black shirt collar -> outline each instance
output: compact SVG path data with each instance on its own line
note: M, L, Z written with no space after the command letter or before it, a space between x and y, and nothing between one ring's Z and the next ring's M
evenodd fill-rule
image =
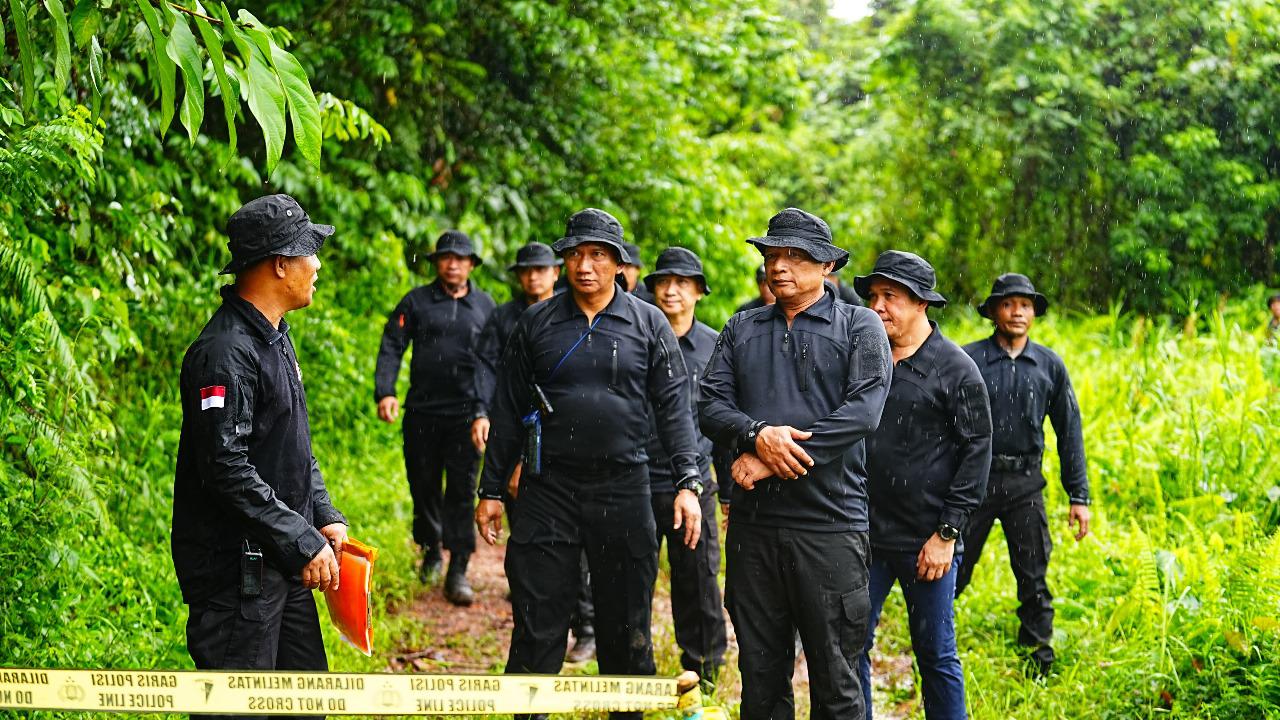
M234 285L228 285L221 288L220 292L225 306L229 307L240 316L247 326L254 330L267 344L273 344L281 339L289 330L289 326L286 320L282 317L279 323L279 328L273 327L258 308L238 294Z
M619 287L615 287L614 296L607 306L600 311L598 315L607 315L629 323L633 321L631 316L634 311L633 304L640 301L624 291ZM585 314L574 299L573 293L571 290L555 296L547 302L556 303L553 310L553 322L562 322L571 320L576 317L581 316L585 318Z
M835 301L832 287L824 285L823 296L813 304L799 313L796 317L805 316L831 323L834 321L834 312ZM776 302L771 306L773 311L762 313L756 318L756 322L762 322L778 318L785 322L786 318L780 303Z
M427 286L433 301L438 302L455 299L445 291L441 278L436 278ZM469 277L467 281L468 290L467 294L455 300L461 302L470 302L470 299L477 290L473 282Z
M928 377L934 369L938 352L942 346L942 335L937 323L931 320L929 322L932 331L917 351L912 355L899 361L896 365L908 368L923 377Z
M987 364L993 363L1005 358L1009 358L1009 354L999 343L994 332L987 340L985 347L985 360ZM1038 357L1039 353L1038 348L1029 338L1022 351L1015 359L1025 358L1029 361L1038 364Z

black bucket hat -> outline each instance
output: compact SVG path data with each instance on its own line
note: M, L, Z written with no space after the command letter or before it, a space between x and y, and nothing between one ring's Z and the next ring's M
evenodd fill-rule
M793 247L803 250L819 263L835 262L834 270L840 270L848 262L848 252L833 244L830 228L821 218L796 208L787 208L771 218L766 236L747 239L763 254L765 247Z
M672 247L663 251L658 257L654 271L645 276L643 280L644 285L650 292L654 292L657 281L664 276L677 276L695 278L699 281L704 295L709 295L711 292L703 272L703 265L697 254L685 248L677 247Z
M1032 300L1034 311L1037 317L1044 315L1049 305L1047 298L1036 290L1027 276L1016 273L1006 273L999 276L993 284L990 295L977 307L979 314L985 318L990 318L990 307L993 302L1011 296L1024 296Z
M879 277L900 283L905 286L917 297L935 307L944 307L947 303L946 298L936 291L936 275L933 267L921 257L913 253L888 249L878 257L871 273L864 276L856 276L854 280L854 289L861 298L869 298L869 287L873 278Z
M476 249L470 237L465 233L455 229L444 231L438 239L434 251L426 256L427 261L434 262L441 254L453 254L462 257L470 257L476 267L483 265L483 259L476 253Z
M638 245L631 243L624 242L623 245L630 259L629 264L638 268L643 268L644 264L641 256L641 252Z
M564 252L585 242L596 242L605 244L613 248L618 254L620 264L630 264L632 260L623 241L623 230L619 221L613 216L605 211L593 208L587 208L572 215L567 222L565 236L554 242L551 247L558 254L563 255Z
M547 267L555 267L563 264L563 260L556 257L550 246L539 242L530 242L517 251L515 262L508 266L508 271L514 271L520 268Z
M295 199L285 194L276 194L258 198L245 204L230 217L227 224L228 245L233 259L219 272L224 275L237 273L270 256L303 257L317 254L326 239L336 231L333 226L312 223L307 214Z

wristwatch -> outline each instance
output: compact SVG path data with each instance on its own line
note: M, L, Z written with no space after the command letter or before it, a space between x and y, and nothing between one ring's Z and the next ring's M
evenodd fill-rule
M747 430L740 435L738 440L739 448L739 452L745 453L750 452L755 452L755 443L760 431L768 424L764 421L756 421L749 426Z
M701 481L701 478L697 470L690 468L676 484L677 492L681 490L691 490L695 495L700 497L703 491L704 487Z
M941 539L945 541L954 541L958 539L960 535L960 529L946 523L940 523L937 529L937 532Z

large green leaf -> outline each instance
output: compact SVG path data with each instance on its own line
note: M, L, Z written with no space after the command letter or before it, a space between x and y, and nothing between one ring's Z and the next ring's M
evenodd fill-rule
M267 166L268 176L272 173L282 154L285 137L287 132L285 122L286 96L276 71L270 65L259 49L253 47L246 74L248 93L248 102L251 112L258 121L263 131L267 152Z
M77 46L85 50L90 44L90 38L96 34L101 27L102 15L96 0L79 0L70 14L70 23L72 34L76 41Z
M291 54L272 43L272 60L281 80L288 98L289 112L295 143L306 161L315 166L319 166L321 151L321 122L318 102L305 73L297 59Z
M190 142L194 143L204 116L203 62L198 46L185 17L170 8L170 12L174 15L174 22L166 48L166 53L182 70L184 85L184 94L179 117L188 132Z
M103 53L96 34L90 37L89 64L89 75L92 87L94 112L92 117L96 120L100 112L103 81L102 59Z
M34 54L29 32L25 5L22 0L10 0L9 5L14 17L15 32L17 36L19 45L19 61L21 65L22 87L22 93L21 102L24 114L29 114L35 97L34 80Z
M222 100L229 141L230 152L234 156L237 147L236 112L239 105L239 96L229 80L226 70L226 60L222 46L223 40L208 21L201 17L196 17L195 22L210 58Z
M61 0L44 0L44 5L54 20L55 68L55 80L57 87L60 92L65 90L69 82L71 57L69 28L67 17Z
M148 0L136 0L153 40L153 62L155 66L155 80L160 88L161 118L160 130L162 138L172 121L175 109L176 79L177 66L169 57L166 50L167 40L159 15Z

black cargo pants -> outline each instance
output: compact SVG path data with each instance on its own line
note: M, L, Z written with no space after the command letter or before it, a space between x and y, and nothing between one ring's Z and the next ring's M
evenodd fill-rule
M408 409L404 414L403 429L404 454L407 478L413 503L413 539L425 549L439 551L440 545L455 554L470 555L475 551L474 504L479 456L470 440L470 422L462 417L438 417Z
M576 612L581 577L580 556L585 550L594 602L598 666L602 675L655 675L650 622L653 587L657 572L657 553L646 466L622 466L593 470L569 470L548 464L539 478L522 477L519 504L507 549L505 568L511 588L514 625L506 673L558 674L566 652L569 627ZM644 713L612 713L611 718L640 718Z
M721 593L718 583L720 552L714 493L707 491L699 498L702 512L701 534L697 547L690 549L684 545L684 528L673 529L675 493L655 492L651 499L659 546L666 541L671 580L671 601L675 640L681 651L681 668L698 672L701 678L714 683L723 663L727 645L727 637Z
M252 598L242 598L237 585L224 588L208 599L191 604L186 629L188 650L197 669L328 671L328 665L313 591L302 586L299 581L286 578L270 565L264 567L262 594ZM201 716L206 717L266 717L262 716Z
M798 630L809 668L811 715L815 720L863 718L865 711L857 664L865 643L869 610L868 584L869 538L866 532L812 532L736 523L731 525L726 540L726 603L738 640L742 685L741 720L790 720L795 717L792 681L795 656L795 635Z
M990 473L987 494L982 504L971 516L964 539L965 551L957 578L956 597L960 595L969 583L995 520L1000 520L1007 543L1011 567L1016 581L1019 604L1017 615L1020 621L1018 644L1033 648L1032 657L1042 664L1050 664L1056 659L1051 645L1053 629L1054 609L1046 578L1052 547L1043 494L1045 479L1038 468L1019 471Z

